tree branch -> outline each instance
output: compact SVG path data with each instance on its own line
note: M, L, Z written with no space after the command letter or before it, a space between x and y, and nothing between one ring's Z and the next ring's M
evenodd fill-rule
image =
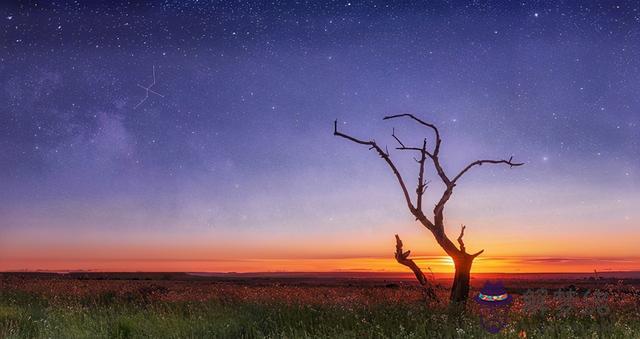
M414 147L408 147L401 141L397 135L395 135L395 128L393 128L392 131L392 137L397 141L400 146L395 148L398 150L407 150L420 151L424 150L422 148Z
M402 148L406 147L405 146L395 134L395 128L393 128L392 131L392 137L399 143Z
M410 268L422 286L428 286L428 282L425 276L421 270L413 260L408 258L410 254L410 251L403 252L403 244L401 240L397 234L395 235L396 241L396 248L395 257L398 263L399 263Z
M418 185L416 191L417 195L417 199L416 208L422 213L422 202L424 193L426 190L426 184L424 181L424 167L427 155L426 154L426 137L423 141L421 156L419 163Z
M525 163L517 163L513 162L513 157L510 157L509 160L478 160L473 162L466 167L448 183L445 181L446 188L441 198L434 208L434 224L437 226L442 224L443 220L443 213L446 202L450 199L457 182L465 173L475 166L480 166L485 163L494 164L506 164L511 167L515 167L523 165Z
M458 236L457 240L460 246L460 250L463 254L467 254L465 246L463 240L464 232L466 228L466 226L465 225L461 225L461 229L459 237ZM470 256L475 258L476 257L485 251L484 250L484 249L475 253L470 255Z
M471 254L471 257L475 257L474 258L478 256L484 252L484 248L483 250L481 250L473 254Z
M398 115L387 116L382 119L386 120L403 117L407 117L412 119L421 124L430 128L435 132L436 140L435 147L433 153L429 153L426 149L426 138L424 141L422 148L412 147L406 147L395 134L395 129L392 135L400 145L396 150L409 150L421 152L422 157L427 156L431 159L438 175L446 186L446 190L434 209L434 223L429 222L430 226L424 225L429 229L439 229L436 235L446 238L444 231L443 216L444 205L450 199L454 185L446 174L440 163L439 154L441 140L439 131L435 125L426 122L418 118L411 114L400 114ZM420 213L424 215L421 209L422 198L422 194L418 194L420 208L416 208ZM451 244L450 240L446 239L446 243ZM421 174L423 169L423 164L421 164ZM426 217L421 219L427 219Z
M439 132L436 126L432 124L426 122L418 118L411 114L400 114L396 115L386 116L382 120L387 120L402 117L408 117L412 119L421 124L430 128L435 132L436 140L435 146L433 154L437 156L439 152L441 141Z
M460 251L464 253L466 253L466 251L465 246L463 241L464 231L466 227L465 225L461 225L461 229L459 237L458 236L457 240L460 246Z
M433 162L437 172L442 181L448 186L450 184L450 180L444 171L440 163L438 155L440 150L441 140L439 131L435 125L426 122L418 118L411 114L401 114L397 115L393 115L384 117L383 120L386 120L403 117L407 117L412 119L421 124L430 128L435 132L436 140L434 150L432 154L427 152L427 154ZM408 148L403 146L396 149L403 150L410 150L423 151L423 149L417 148Z
M432 222L425 216L422 210L422 198L425 191L428 183L424 181L424 165L427 156L431 158L433 157L426 149L426 137L423 141L423 145L422 148L412 147L406 147L404 143L395 134L395 129L392 129L392 137L397 141L400 146L395 149L400 150L408 150L417 151L421 152L421 156L420 160L413 158L420 166L419 174L418 179L418 187L416 188L417 202L416 213L413 213L417 220L418 220L428 229L432 230L434 226Z
M358 139L340 132L337 129L337 120L334 121L334 135L341 137L359 144L371 146L369 149L374 149L387 163L393 172L397 179L400 185L408 207L412 214L416 215L416 210L413 205L407 189L403 179L397 168L390 158L389 154L381 149L376 143L375 141L366 141Z
M406 147L404 143L395 135L395 129L392 129L392 137L397 141L400 146L395 149L402 150L415 150L420 151L421 155L420 160L413 158L419 163L419 167L418 184L416 190L417 199L416 200L416 209L422 213L422 201L423 195L426 189L426 182L424 182L424 166L427 156L431 157L431 155L427 152L426 147L426 137L423 141L422 148Z
M506 164L510 166L511 167L516 167L524 165L524 163L514 163L513 161L513 157L510 157L509 160L478 160L473 162L463 169L452 181L454 183L464 174L472 168L472 167L477 166L481 166L481 165L486 163L493 164Z
M395 256L397 261L401 264L406 266L410 268L423 288L424 296L427 301L432 300L436 300L437 296L435 291L432 285L426 278L422 271L413 260L408 258L410 251L403 252L403 244L401 240L397 234L395 235L396 241L396 251ZM432 279L435 279L435 275L434 277L433 272L429 267L432 275Z
M444 192L437 204L435 206L433 211L434 213L434 224L438 227L443 228L443 216L444 208L446 203L450 198L453 192L453 188L455 187L455 184L451 183L447 184Z

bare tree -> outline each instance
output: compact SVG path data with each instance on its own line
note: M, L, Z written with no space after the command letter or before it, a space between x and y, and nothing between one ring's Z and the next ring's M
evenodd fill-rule
M394 128L392 135L398 144L397 150L417 152L420 158L414 158L419 166L417 182L415 204L413 202L404 180L391 158L387 148L383 149L373 140L361 140L337 131L337 119L334 123L334 135L341 137L361 145L369 146L369 150L374 150L388 165L394 174L401 188L408 208L412 215L426 228L432 233L436 241L453 260L455 268L455 274L450 296L450 303L464 303L468 298L469 291L470 271L474 259L485 251L483 249L473 254L467 253L463 238L466 226L462 225L460 234L457 240L459 247L454 244L445 233L444 220L444 209L461 177L474 167L486 164L503 164L514 167L524 165L513 161L513 156L506 160L479 160L473 161L452 178L447 175L441 165L440 156L441 137L437 127L418 118L411 114L401 114L384 117L384 120L406 117L432 130L435 134L435 143L432 151L427 148L427 138L423 139L422 145L418 147L407 146L396 136ZM428 183L424 178L425 164L429 159L445 187L444 192L434 207L432 219L428 218L423 209L423 199ZM401 238L396 234L396 249L395 258L399 263L408 267L412 270L421 285L427 286L428 282L420 268L409 257L410 251L403 252Z

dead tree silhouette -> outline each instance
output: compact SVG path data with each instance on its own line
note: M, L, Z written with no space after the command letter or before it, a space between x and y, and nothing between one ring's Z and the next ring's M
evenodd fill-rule
M451 179L445 172L440 161L441 136L437 127L418 118L411 114L399 114L384 117L384 120L406 117L432 130L435 134L435 144L432 151L427 149L427 139L423 138L422 147L413 147L407 146L396 136L394 128L392 135L398 144L397 150L418 152L420 159L415 159L419 165L416 193L415 206L413 203L406 185L397 167L391 159L387 148L383 149L373 140L361 140L338 131L336 119L334 123L334 135L341 137L361 145L369 146L369 150L374 150L388 165L394 174L400 186L410 212L422 225L432 233L436 241L453 261L455 269L453 284L451 288L450 301L453 304L465 303L468 298L471 267L474 259L484 252L484 249L472 254L467 253L463 238L466 226L462 225L458 240L459 248L453 243L445 233L444 218L444 207L451 197L459 179L473 167L485 164L504 164L514 167L520 166L525 163L515 163L512 156L507 160L474 160ZM423 196L429 183L424 180L425 164L430 159L438 176L444 184L445 189L433 210L433 219L428 218L423 210ZM410 251L403 252L403 245L400 238L396 233L396 249L395 258L399 263L408 267L412 270L420 284L431 291L428 281L421 270L413 260L409 258Z

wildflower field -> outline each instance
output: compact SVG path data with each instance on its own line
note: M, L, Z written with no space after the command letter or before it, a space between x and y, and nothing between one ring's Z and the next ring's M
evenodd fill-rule
M480 324L478 305L470 301L468 312L462 315L446 305L447 291L446 281L441 281L437 290L440 300L426 300L420 288L411 281L337 281L321 279L314 283L290 279L227 279L185 278L179 275L131 276L62 276L50 274L0 274L0 338L228 338L503 338L640 338L640 292L638 280L600 280L506 281L505 286L514 297L506 327L496 335L488 333ZM473 281L476 292L481 281ZM526 302L536 302L534 309ZM549 294L536 293L544 290Z

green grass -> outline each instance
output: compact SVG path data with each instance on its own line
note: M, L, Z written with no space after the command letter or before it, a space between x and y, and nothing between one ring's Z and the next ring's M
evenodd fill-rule
M521 330L527 331L527 338L640 338L640 319L635 315L613 313L601 318L571 316L564 318L541 316L534 318L512 313L510 325L498 335L490 335L480 327L478 319L471 313L465 316L452 316L446 309L435 307L430 308L418 303L379 302L374 305L363 305L351 307L340 305L324 305L316 306L289 304L274 302L237 301L173 302L152 301L139 298L123 298L109 292L93 297L75 299L68 297L45 297L13 291L0 291L0 337L5 338L261 338L437 338L497 337L515 338Z

